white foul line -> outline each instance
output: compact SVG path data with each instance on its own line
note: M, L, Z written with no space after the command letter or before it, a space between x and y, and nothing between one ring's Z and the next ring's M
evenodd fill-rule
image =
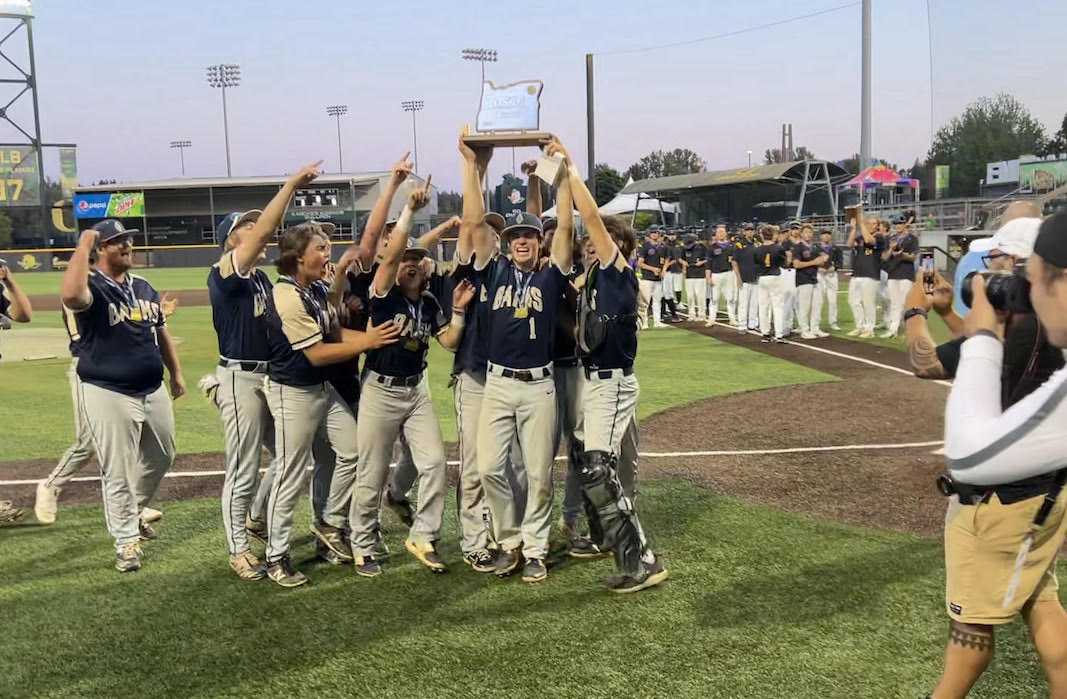
M918 448L939 447L943 446L943 441L929 441L897 444L864 444L748 450L723 450L660 452L638 452L641 458L668 458L724 456L750 456L822 452L909 449ZM226 471L212 470L210 471L179 471L166 473L164 478L187 478L224 476ZM41 479L0 480L0 486L17 486L36 485ZM100 476L73 477L70 482L99 482ZM567 461L567 456L556 456L555 461ZM447 465L458 466L460 461L448 461Z

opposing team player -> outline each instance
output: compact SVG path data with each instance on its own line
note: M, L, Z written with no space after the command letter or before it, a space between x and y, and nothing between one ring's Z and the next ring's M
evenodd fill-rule
M597 264L592 265L581 282L579 334L584 370L579 425L574 436L581 449L579 472L594 542L613 552L618 574L608 581L609 590L620 593L634 592L664 582L669 573L649 546L634 507L619 481L618 462L624 439L634 421L639 395L639 383L632 370L637 348L637 316L638 282L626 259L634 244L633 232L617 219L603 220L592 197L562 145L557 141L548 146L548 154L564 154L568 173L560 187L560 212L571 209L571 190L589 236L596 249Z
M838 270L843 269L843 257L841 249L833 244L833 235L831 231L823 230L820 234L820 243L821 253L827 257L823 265L818 271L818 283L817 298L824 299L826 304L829 324L831 330L840 330L838 323ZM821 331L821 303L813 303L813 315L816 329ZM819 306L817 311L814 306Z
M710 328L717 320L720 299L725 300L728 320L732 326L738 325L737 300L739 288L736 275L733 269L733 255L734 245L728 240L726 227L720 224L716 229L714 240L708 245L705 268L706 284L710 291L711 302L706 323Z
M137 571L142 565L141 541L156 538L155 531L140 518L140 511L148 504L173 461L175 453L172 400L185 394L185 386L175 346L166 327L158 293L146 280L129 272L132 265L132 234L115 219L108 219L83 232L62 281L61 294L64 305L76 314L80 343L77 373L81 381L79 398L100 463L105 520L116 547L116 568L122 572ZM89 254L96 247L98 269L89 271ZM164 365L170 376L170 396L162 384Z
M754 227L750 222L742 225L742 237L734 243L730 261L737 290L737 320L736 327L739 334L759 330L758 278L759 268L756 253L757 244L754 238Z
M800 240L793 245L791 253L792 265L795 271L795 281L798 300L798 319L802 339L809 340L828 336L819 329L819 316L822 304L814 302L817 297L817 271L829 259L813 243L813 227L809 224L804 224L800 232Z

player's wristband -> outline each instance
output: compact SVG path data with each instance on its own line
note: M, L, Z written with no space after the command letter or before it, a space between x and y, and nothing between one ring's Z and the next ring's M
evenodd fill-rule
M918 316L922 316L925 320L928 316L928 311L924 309L916 307L914 307L905 311L903 315L903 320L905 323L912 318Z

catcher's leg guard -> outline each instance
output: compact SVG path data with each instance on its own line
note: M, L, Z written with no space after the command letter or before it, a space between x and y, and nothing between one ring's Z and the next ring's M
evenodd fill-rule
M603 549L612 549L617 569L628 575L638 575L642 570L641 560L647 546L645 538L631 502L625 495L615 470L615 456L603 451L588 451L584 453L580 473L583 497L589 522L591 539Z

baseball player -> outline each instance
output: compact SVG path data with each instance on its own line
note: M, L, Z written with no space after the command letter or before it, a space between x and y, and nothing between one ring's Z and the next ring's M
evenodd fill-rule
M754 250L760 267L758 286L760 330L763 343L779 342L784 338L786 331L784 305L784 295L781 270L789 264L789 255L777 240L778 235L773 229L769 228L762 231L763 243ZM771 334L772 318L774 334Z
M548 265L539 265L543 231L540 219L527 212L516 213L501 235L510 245L510 258L495 254L495 239L482 225L481 203L464 196L464 220L460 231L473 239L476 269L481 270L488 307L488 370L480 412L477 445L478 464L501 553L494 572L501 577L516 572L525 556L522 578L526 583L545 580L552 504L552 444L556 422L556 399L551 367L559 299L568 283L566 275L572 267L572 231L570 201L562 187L557 207L561 213ZM528 490L524 514L519 516L507 472L510 444L517 434L526 467ZM477 183L476 154L462 143L465 187Z
M784 311L783 322L785 330L784 336L791 335L798 320L796 270L791 266L791 256L789 264L781 269L783 293L783 307ZM778 241L782 248L787 254L791 255L793 248L799 243L800 223L793 220L787 230L782 230Z
M833 235L831 231L823 230L820 234L820 245L821 251L826 257L826 261L818 270L818 289L816 295L818 302L813 302L813 317L815 321L815 328L821 331L821 302L824 297L827 305L830 330L840 330L837 314L838 280L838 270L843 269L843 257L841 249L833 244Z
M813 301L817 296L817 271L828 259L820 250L813 245L813 227L806 223L800 230L800 239L792 248L791 257L795 275L799 311L798 318L802 339L809 340L829 336L819 329L819 315L821 304L816 305Z
M660 239L660 230L654 226L648 229L648 237L645 243L638 249L638 268L640 272L640 286L643 297L651 299L653 327L659 328L666 326L662 321L662 302L664 298L664 277L669 260L669 249Z
M736 248L728 241L726 227L720 224L716 228L714 239L707 249L705 273L706 286L711 290L711 302L706 323L709 328L717 320L720 299L725 300L728 320L732 326L738 326L736 274L733 269L733 252Z
M578 338L581 348L584 371L579 424L574 437L582 449L578 465L594 543L613 552L618 574L608 580L609 589L617 593L631 593L662 583L669 573L649 546L632 502L620 482L618 464L626 433L633 427L640 387L632 370L637 348L637 279L625 261L634 240L632 230L618 219L602 220L595 202L563 147L557 140L548 146L548 154L562 153L569 173L560 186L560 212L571 210L571 190L591 241L596 249L596 261L581 280Z
M27 323L32 320L32 307L28 298L20 288L5 261L0 260L0 317L6 317L16 322ZM20 520L24 513L20 508L15 508L11 501L0 501L0 524L7 524Z
M400 433L404 434L419 475L419 500L405 548L432 572L442 573L448 570L436 549L443 517L446 481L444 448L425 373L427 352L431 335L446 349L453 351L459 346L466 308L474 294L473 286L465 282L457 286L453 298L452 322L447 321L438 302L426 289L430 277L422 263L427 254L424 248L407 248L408 234L414 213L429 202L429 178L425 188L413 192L390 238L372 284L369 305L371 324L393 323L400 328L398 343L368 352L364 366L357 433L360 467L352 502L352 547L357 575L374 577L382 573L380 562L373 555L382 492L388 476L393 444Z
M257 489L261 451L265 446L274 460L274 425L269 411L264 383L270 357L265 320L267 301L272 292L270 278L256 266L265 256L266 245L274 236L290 200L297 189L306 186L318 176L321 161L304 167L288 179L264 209L229 214L218 224L217 237L224 250L222 258L210 268L207 280L214 327L218 338L219 360L215 375L217 386L211 395L222 419L225 442L225 474L221 497L223 521L231 569L242 580L258 580L266 576L264 565L251 553L246 527L250 501Z
M895 337L899 331L905 308L905 300L914 281L915 273L915 262L919 249L919 240L910 231L910 219L903 218L898 222L896 233L890 237L887 249L883 254L883 264L888 276L887 284L890 303L887 319L887 330L881 337L886 338Z
M62 281L61 294L64 305L76 314L79 339L78 375L81 383L79 399L100 463L105 520L116 547L116 568L121 572L137 571L142 565L141 541L156 538L155 532L139 517L175 458L173 401L186 392L176 348L167 329L158 293L146 280L129 272L132 265L132 234L118 220L108 219L83 232ZM170 396L162 385L164 365L170 376ZM89 270L89 254L96 247L97 270Z
M281 587L295 587L307 583L307 576L293 568L289 553L294 507L307 482L307 467L314 462L313 451L316 440L326 441L337 459L318 535L340 554L352 557L343 528L357 462L355 413L330 380L326 369L329 365L345 362L370 349L394 342L400 330L390 322L380 327L369 326L366 333L339 328L340 283L329 289L323 281L330 258L329 230L326 223L309 222L287 229L280 238L277 265L280 274L268 300L266 317L270 358L266 386L269 406L275 425L277 450L281 453L272 482L267 509L268 541L266 549L267 576Z
M862 207L849 208L850 222L850 229L846 245L852 252L852 275L849 286L849 303L854 316L855 328L847 335L868 338L874 337L876 301L880 276L880 255L883 249L883 242L873 234L875 223L874 219L867 220L863 215Z
M684 260L683 248L678 238L678 229L669 229L667 236L668 253L670 259L664 279L664 300L671 313L672 320L676 322L680 320L677 308L684 286L683 260Z
M737 299L737 320L736 327L739 334L743 334L750 330L759 330L758 287L759 267L757 257L757 244L754 238L754 226L750 223L744 223L742 227L742 236L733 246L730 257L730 263L734 273L735 286L738 290Z
M684 268L686 297L689 319L695 321L704 319L707 313L707 286L705 278L707 247L695 234L689 234L682 249L682 263Z

